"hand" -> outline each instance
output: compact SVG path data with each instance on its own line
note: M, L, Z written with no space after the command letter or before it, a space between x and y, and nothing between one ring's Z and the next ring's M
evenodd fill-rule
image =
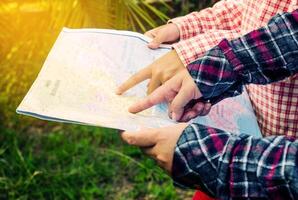
M174 151L177 142L184 129L189 125L185 123L181 123L172 126L160 128L150 129L144 129L139 131L133 132L126 131L121 134L123 140L127 142L128 144L140 147L142 148L144 152L156 160L159 165L165 169L171 174Z
M204 116L208 114L210 112L212 104L207 102L198 102L192 107L184 110L184 114L183 115L179 121L182 122L187 122L191 120L192 119L196 118L198 116Z
M170 117L177 121L180 120L184 112L184 108L191 100L200 98L202 96L199 90L191 77L185 68L181 70L177 74L167 81L163 85L158 88L152 93L143 99L133 105L129 108L129 112L133 113L137 113L149 108L157 104L164 102L170 102L169 107Z
M147 79L151 79L148 85L147 93L149 94L153 92L153 91L172 77L181 70L185 68L175 50L171 50L171 51L161 57L145 68L136 73L120 86L119 86L117 91L116 93L120 95L137 84Z
M180 36L180 33L178 28L175 24L171 23L164 25L151 30L145 33L145 35L153 39L148 45L149 48L155 49L159 47L161 43L173 43L179 40Z

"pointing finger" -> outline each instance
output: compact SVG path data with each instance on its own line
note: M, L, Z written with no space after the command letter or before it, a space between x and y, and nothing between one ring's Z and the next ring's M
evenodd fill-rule
M171 105L171 111L173 112L172 116L174 120L178 121L181 117L183 113L185 105L191 100L193 99L193 96L191 88L187 86L188 84L183 83L178 93L174 99Z
M135 74L133 75L121 85L117 88L116 94L120 95L122 94L129 89L141 82L149 78L150 78L151 74L151 67L149 66L145 68L144 68Z
M167 100L167 94L171 89L165 84L158 88L149 95L143 99L137 102L129 108L129 112L133 113L137 113L149 108L157 104L168 101Z
M174 98L174 95L177 93L174 91L178 91L178 87L179 89L182 81L181 76L175 76L169 80L159 87L149 95L143 99L137 102L129 108L129 112L133 113L137 113L149 108L157 104L164 102L168 102L169 97L170 98Z

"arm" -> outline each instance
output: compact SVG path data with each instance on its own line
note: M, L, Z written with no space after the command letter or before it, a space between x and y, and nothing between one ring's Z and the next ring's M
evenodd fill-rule
M196 124L192 124L185 129L179 139L176 146L174 155L172 176L176 184L181 186L194 188L202 190L212 196L219 197L222 199L254 197L260 199L298 199L298 140L281 136L262 138L255 138L246 134L235 135L217 129Z
M253 31L242 37L231 41L224 40L210 50L200 59L188 65L187 67L191 75L203 96L205 99L220 99L237 95L241 93L244 84L266 84L284 79L298 72L298 10L291 13L278 14L269 21L268 25L257 30Z
M182 17L175 18L169 21L177 25L180 32L180 39L183 40L188 39L194 36L209 30L211 29L224 30L231 30L238 29L241 24L243 5L243 0L221 0L212 7L204 9L199 12L194 12Z
M200 58L209 50L218 44L225 38L225 39L230 40L237 38L241 36L241 34L240 30L236 29L234 30L216 30L214 31L210 30L205 32L201 34L199 34L193 37L173 44L173 47L177 53L182 63L186 66Z
M252 83L257 84L266 84L284 79L293 75L298 72L298 36L298 10L291 13L286 13L276 16L270 20L269 24L240 38L230 41L224 40L217 46L208 51L203 57L187 66L187 69L182 69L147 97L137 102L129 108L129 112L136 113L142 111L155 105L162 102L171 102L169 106L173 119L180 120L184 112L184 108L193 107L193 100L198 100L209 101L214 104L225 98L239 95L242 91L243 85Z

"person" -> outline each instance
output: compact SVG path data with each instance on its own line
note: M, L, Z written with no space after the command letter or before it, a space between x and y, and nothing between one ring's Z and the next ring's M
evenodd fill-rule
M145 77L140 72L127 81L120 90L119 93L123 92L144 79L145 78L151 78L148 89L148 93L150 93L175 73L204 54L209 49L217 44L223 38L231 39L236 38L254 29L262 26L267 23L270 18L277 13L294 10L297 6L297 2L292 0L266 0L262 1L250 0L221 0L211 8L205 9L199 12L194 12L188 15L171 20L169 24L156 28L145 34L155 39L147 46L154 49L164 42L180 42L173 44L174 48L173 52L166 55L156 61L146 68L152 72ZM294 114L298 112L298 76L294 76L280 82L268 85L251 85L247 86L250 98L258 120L259 125L264 136L275 135L293 135L297 136L298 124L298 117ZM199 115L205 115L211 110L211 104L202 102L198 102L193 108L179 120L184 122Z
M185 16L172 19L168 24L152 30L145 34L155 39L147 46L154 49L164 42L170 43L177 42L173 44L173 50L150 65L132 77L119 87L118 94L121 94L138 83L146 79L151 79L148 88L149 94L179 71L202 56L208 50L218 44L221 40L225 38L229 40L239 37L251 31L267 24L268 20L278 13L292 11L298 8L297 1L291 0L265 0L261 1L251 0L221 0L212 7L203 10L199 12L194 12ZM298 116L294 114L298 112L298 75L287 78L282 81L267 85L250 85L246 87L260 126L263 136L275 135L279 135L298 136ZM193 118L199 115L205 115L210 111L211 105L200 102L189 114L188 118ZM186 117L180 120L186 122Z
M143 147L145 152L151 156L172 175L175 182L182 186L199 189L214 197L222 199L250 198L267 199L298 199L298 140L292 136L269 136L262 138L257 138L244 134L238 135L210 127L197 124L180 123L174 126L155 129L144 129L137 132L124 132L122 136L124 140L133 145ZM297 76L298 70L298 62L296 58L298 54L298 10L278 14L269 21L268 25L248 33L242 37L228 41L224 39L217 45L209 50L201 57L180 71L142 100L131 107L130 112L138 112L164 101L169 101L173 119L179 119L183 114L183 109L190 101L201 97L216 102L228 97L239 95L243 90L244 85L253 84L264 85L279 81L289 77Z

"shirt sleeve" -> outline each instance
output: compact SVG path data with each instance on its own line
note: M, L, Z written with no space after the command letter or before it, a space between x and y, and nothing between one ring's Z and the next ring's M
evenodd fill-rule
M224 30L232 30L238 28L241 24L243 5L243 0L221 0L212 7L204 9L199 12L193 12L185 16L172 19L172 20L168 21L174 23L178 26L180 33L180 39L183 40L188 39L196 35L204 32L211 29Z
M298 199L298 140L284 136L280 136L261 138L257 138L244 134L237 135L217 129L197 124L190 124L184 131L178 141L175 150L173 162L172 176L175 184L179 186L193 188L201 190L213 197L220 197L220 199L245 199L249 198L266 199Z
M221 41L218 45L206 52L205 56L186 66L202 94L205 99L220 99L239 95L242 91L243 85L248 84L267 84L281 80L298 72L298 9L290 13L279 14L272 18L266 26L251 32L239 38L229 41L225 39Z
M225 38L229 40L231 40L237 38L241 36L241 33L239 29L235 29L233 30L217 30L215 31L209 30L202 34L197 35L189 39L185 40L181 40L180 42L173 44L173 47L176 51L180 59L185 66L195 61L199 58L203 56L206 52L215 46L219 44L220 41Z

